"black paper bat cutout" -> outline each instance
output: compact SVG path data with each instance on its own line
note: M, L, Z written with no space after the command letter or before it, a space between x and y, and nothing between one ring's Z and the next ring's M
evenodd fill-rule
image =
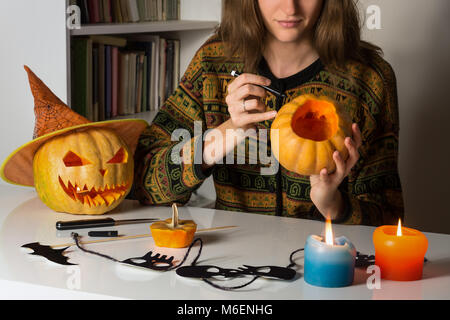
M30 243L23 245L22 246L22 247L32 249L33 251L30 255L34 255L41 256L55 263L62 265L77 265L67 261L69 258L63 255L63 252L70 247L66 247L61 249L55 249L50 246L42 245L38 242L33 242L35 243Z
M141 257L129 258L125 260L121 261L121 263L154 270L163 271L169 270L169 269L174 267L174 259L173 255L168 258L167 259L167 255L162 255L162 256L158 253L154 255L153 254L152 250L145 255Z
M207 279L213 277L222 276L228 278L235 278L246 275L274 278L285 280L290 280L294 278L296 274L296 271L290 268L274 266L258 266L258 267L246 265L237 269L228 269L210 265L195 265L193 266L187 266L181 267L176 270L177 274L184 277L199 278Z

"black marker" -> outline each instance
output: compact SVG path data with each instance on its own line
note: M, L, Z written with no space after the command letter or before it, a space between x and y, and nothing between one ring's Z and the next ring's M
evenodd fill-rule
M286 95L278 91L267 86L255 84L255 85L265 89L266 90L274 94L275 95L285 98L286 98ZM237 77L241 75L237 72L238 71L232 70L231 74L233 77Z

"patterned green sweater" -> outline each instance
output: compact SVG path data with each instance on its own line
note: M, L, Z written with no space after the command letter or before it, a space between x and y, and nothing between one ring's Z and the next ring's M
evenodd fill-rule
M217 164L204 173L200 164L176 162L171 155L174 148L179 145L179 141L172 141L171 136L175 129L187 129L192 136L185 146L190 146L191 158L201 159L203 142L200 135L194 136L194 121L202 122L202 132L218 126L229 118L225 101L227 86L234 78L229 74L233 69L243 73L243 65L237 56L234 60L225 60L223 44L215 37L211 37L197 52L187 69L178 87L160 109L153 122L141 136L135 156L135 182L132 196L144 204L156 205L174 203L185 204L193 193L209 175L213 175L216 192L216 208L221 209L311 219L323 219L309 197L310 185L309 178L289 171L281 167L277 172L269 175L261 175L261 168L268 165L260 159L251 159L250 146L258 142L256 138L246 138L245 163L234 150L235 164ZM341 103L361 129L363 141L358 162L339 187L345 202L345 213L338 223L376 225L396 223L399 217L403 218L403 200L397 165L399 124L395 75L389 64L380 57L370 66L350 61L346 72L329 71L319 60L297 74L280 80L273 76L264 60L260 64L258 73L271 79L271 85L286 94L286 98L279 98L269 93L266 99L267 111L273 109L278 110L284 104L301 94L325 95ZM271 120L257 124L258 129L270 129ZM270 140L267 144L267 154L270 154Z

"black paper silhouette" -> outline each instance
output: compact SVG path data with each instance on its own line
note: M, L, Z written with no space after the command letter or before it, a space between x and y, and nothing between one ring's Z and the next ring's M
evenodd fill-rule
M373 255L368 255L357 252L355 263L355 267L358 268L365 268L370 266L371 265L375 264L375 256Z
M186 266L178 268L176 272L179 276L195 278L201 278L205 279L220 276L227 278L236 278L241 276L250 275L280 279L285 280L290 280L294 278L296 274L296 271L290 268L275 266L258 266L258 267L246 265L237 269L228 269L210 265L194 265L192 266Z
M161 256L159 253L152 255L152 250L145 255L141 257L131 258L121 261L122 263L126 264L154 270L163 271L169 270L170 268L174 267L174 258L172 255L168 259L166 254Z
M357 268L365 268L375 264L375 255L368 255L357 252L355 264L356 269ZM425 263L429 260L425 257L424 260Z
M23 247L32 249L33 251L30 255L36 255L41 256L55 263L62 265L76 265L76 264L68 262L69 258L63 255L63 252L70 247L66 247L61 249L55 249L50 246L42 245L38 242L33 242L35 243L29 243L21 246Z
M304 250L303 247L292 252L289 257L290 263L287 267L271 266L256 266L244 265L235 269L228 269L210 265L198 265L196 264L201 254L203 246L203 241L198 237L191 243L182 260L178 265L175 265L174 256L161 255L158 253L154 254L150 251L142 257L129 258L122 261L101 253L83 248L79 243L80 235L76 233L70 234L74 240L77 247L84 252L103 257L112 261L153 270L163 271L167 271L176 269L176 273L180 276L203 279L203 281L216 288L223 290L233 290L242 288L252 283L257 279L261 277L272 278L283 280L292 280L297 274L293 268L296 264L292 257L297 253ZM61 249L54 249L36 242L24 245L22 247L30 248L34 250L33 255L39 255L44 257L53 262L65 265L74 265L66 260L69 259L62 254L68 247ZM227 278L236 278L249 275L254 277L247 282L238 286L227 287L216 284L209 280L219 276ZM197 254L190 266L182 267L193 247L199 241L200 246Z

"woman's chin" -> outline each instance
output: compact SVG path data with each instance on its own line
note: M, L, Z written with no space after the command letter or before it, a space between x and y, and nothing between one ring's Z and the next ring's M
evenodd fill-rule
M300 42L302 39L304 35L304 33L302 32L292 32L286 33L288 32L284 32L281 34L282 33L274 35L274 38L278 41L284 43L293 43Z

